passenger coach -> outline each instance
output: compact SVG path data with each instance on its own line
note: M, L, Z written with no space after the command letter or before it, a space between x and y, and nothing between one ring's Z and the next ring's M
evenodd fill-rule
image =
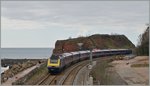
M90 51L88 50L84 50L86 51L77 51L75 52L63 53L59 55L53 55L48 59L47 66L49 73L57 73L61 72L64 68L66 68L70 65L78 62L84 60L88 59L90 56ZM132 50L128 49L106 49L102 50L98 49L94 49L92 52L92 54L93 58L98 57L106 56L117 55L124 55L131 54L132 52Z

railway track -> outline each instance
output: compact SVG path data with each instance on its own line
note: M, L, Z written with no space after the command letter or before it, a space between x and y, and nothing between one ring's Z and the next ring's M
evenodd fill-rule
M87 61L82 61L84 62L80 62L71 66L65 70L60 74L56 75L52 75L49 73L40 81L36 84L39 85L72 85L77 73L78 73L78 72L83 66L87 64Z
M57 78L58 77L53 75L51 78L51 79L48 84L51 85L56 85Z
M46 78L43 78L39 83L38 81L37 85L47 85L54 84L55 86L55 80L57 76L56 75L52 75L49 73L44 77Z
M87 65L88 65L89 61L87 59L85 62L77 65L73 68L67 73L65 74L67 75L64 75L60 83L58 84L61 85L73 85L74 81L76 77L76 76L81 69ZM100 59L103 60L107 59L105 58L96 58L92 60L95 61Z
M45 77L46 78L44 78L36 84L39 85L73 85L74 79L75 79L77 74L83 67L89 63L89 61L87 60L80 62L71 66L64 70L61 74L53 75L52 76L49 72ZM94 59L93 60L93 61L98 59L100 58L96 58ZM107 58L101 58L101 60L105 59Z
M82 63L81 63L75 66L70 70L63 76L58 84L61 85L73 85L74 80L76 76L80 69L84 67L87 63L87 61Z
M49 72L45 77L46 78L44 78L40 81L36 84L38 85L41 85L45 83L46 81L50 76Z

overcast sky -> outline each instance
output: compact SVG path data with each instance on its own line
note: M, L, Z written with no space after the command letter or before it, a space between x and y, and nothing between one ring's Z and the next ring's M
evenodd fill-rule
M145 24L149 22L149 6L148 1L93 1L19 1L2 1L1 6L1 12L2 10L1 19L1 29L2 33L1 42L1 46L2 48L9 47L13 47L17 48L22 47L52 47L54 48L56 40L68 39L70 37L74 38L80 36L85 36L95 34L113 34L111 33L123 34L127 36L136 46L137 42L139 33L140 35L145 30L146 26Z

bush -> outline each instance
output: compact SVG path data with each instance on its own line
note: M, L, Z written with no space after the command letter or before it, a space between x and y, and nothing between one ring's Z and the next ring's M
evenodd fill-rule
M149 64L145 63L146 64L132 64L131 67L149 67Z

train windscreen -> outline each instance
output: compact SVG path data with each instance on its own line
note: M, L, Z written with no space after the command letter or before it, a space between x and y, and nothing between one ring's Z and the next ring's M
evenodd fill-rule
M58 58L60 57L53 55L52 55L50 59L50 62L53 63L57 63L58 62Z

